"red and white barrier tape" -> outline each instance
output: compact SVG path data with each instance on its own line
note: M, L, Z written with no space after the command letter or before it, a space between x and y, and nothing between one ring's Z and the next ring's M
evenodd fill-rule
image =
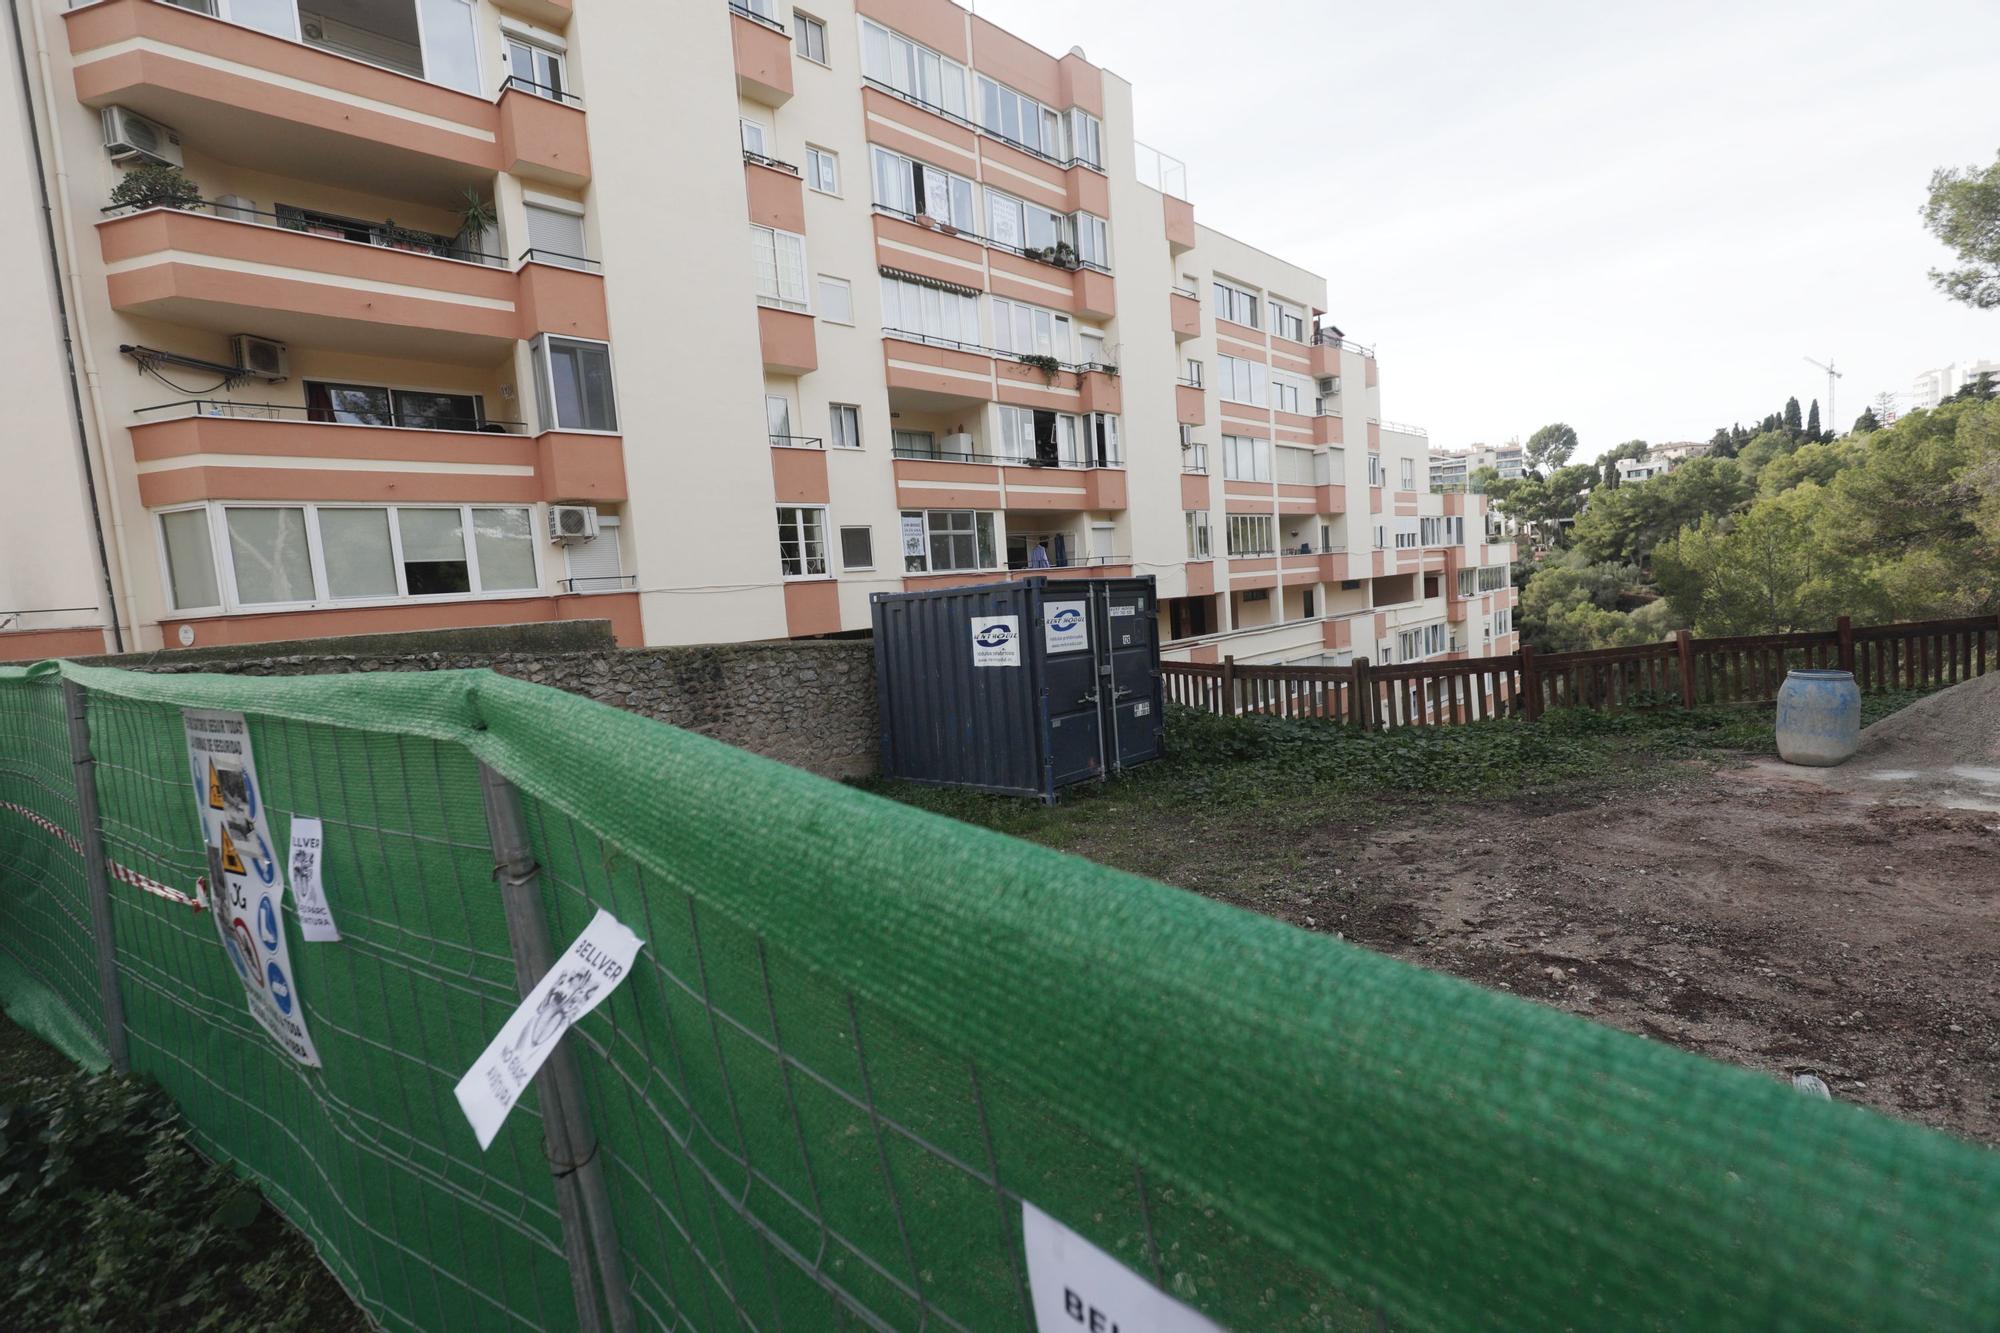
M107 870L111 878L141 891L199 911L207 909L207 887L205 878L197 878L193 896L144 875L120 863L107 860ZM74 853L81 856L84 850L80 840L67 830L26 807L10 802L0 801L0 808L18 815L55 836Z

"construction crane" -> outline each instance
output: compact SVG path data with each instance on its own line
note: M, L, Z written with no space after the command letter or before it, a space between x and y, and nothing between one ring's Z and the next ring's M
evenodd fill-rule
M1804 357L1808 363L1826 372L1828 379L1828 409L1826 421L1826 428L1830 434L1838 434L1838 418L1835 406L1835 381L1842 375L1835 368L1831 359L1826 363L1822 363L1810 357Z

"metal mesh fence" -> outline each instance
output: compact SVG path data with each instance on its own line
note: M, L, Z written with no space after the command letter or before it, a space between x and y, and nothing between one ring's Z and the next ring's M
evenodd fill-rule
M1976 1326L2000 1302L2000 1163L1980 1150L1102 868L912 811L611 709L479 672L289 680L143 676L63 666L85 695L98 829L80 828L63 691L52 668L0 673L0 984L11 1013L42 1001L88 1042L106 1043L85 863L94 843L107 865L117 988L132 1067L166 1086L207 1151L255 1177L373 1317L389 1328L1034 1329L1023 1205L1055 1217L1150 1282L1230 1328ZM298 996L323 1064L298 1065L252 1019L197 885L209 872L181 721L184 707L244 711L273 828L318 816L339 942L291 942ZM451 1091L537 978L523 933L565 945L603 908L646 940L629 978L565 1038L574 1074L554 1061L483 1153ZM515 803L537 911L509 916L499 790Z

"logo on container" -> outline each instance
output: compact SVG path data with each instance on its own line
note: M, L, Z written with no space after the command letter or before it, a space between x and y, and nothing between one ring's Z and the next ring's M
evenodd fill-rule
M993 623L982 628L974 634L974 642L982 648L995 649L1004 647L1013 639L1015 631L1011 626L1000 623Z
M1067 632L1076 629L1081 623L1083 618L1081 612L1073 608L1065 608L1056 612L1050 617L1049 624L1058 631Z

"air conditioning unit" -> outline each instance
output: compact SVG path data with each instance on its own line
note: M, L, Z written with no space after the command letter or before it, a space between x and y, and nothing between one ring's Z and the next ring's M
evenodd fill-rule
M969 433L946 434L942 439L939 449L948 454L971 455L975 452L973 438Z
M288 359L285 344L248 334L238 334L231 337L231 348L236 368L250 375L274 382L288 378Z
M580 505L551 505L548 512L551 541L559 545L569 545L591 540L599 535L598 511L594 506Z
M1331 397L1338 396L1341 392L1342 383L1340 375L1320 377L1318 383L1318 393L1323 397Z
M173 129L117 105L104 107L101 114L103 139L112 161L121 163L137 159L165 166L182 166L183 160L180 137Z

